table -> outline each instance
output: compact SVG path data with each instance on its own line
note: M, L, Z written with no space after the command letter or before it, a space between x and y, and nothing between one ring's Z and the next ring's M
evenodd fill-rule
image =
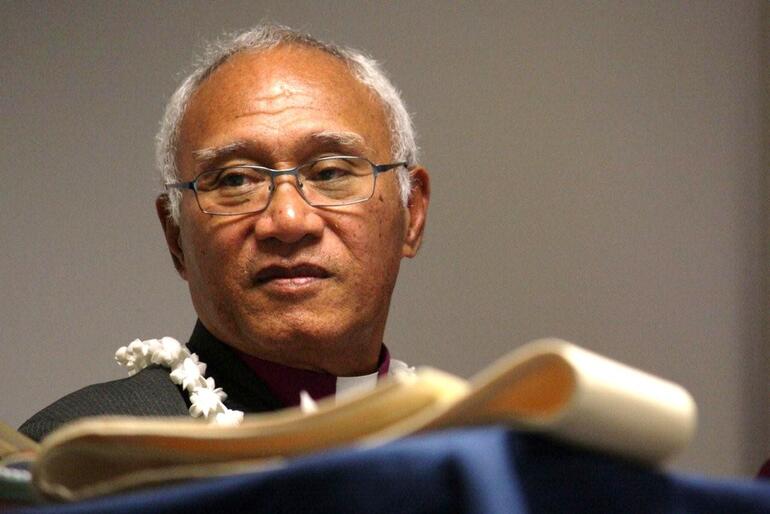
M46 505L18 511L62 513L91 512L129 513L142 512L176 512L188 514L206 512L325 513L472 513L476 514L573 512L580 513L719 513L770 513L770 482L744 479L721 480L656 470L611 457L557 443L538 436L494 426L453 430L412 437L373 448L343 448L297 458L279 468L225 477L207 479L69 504Z

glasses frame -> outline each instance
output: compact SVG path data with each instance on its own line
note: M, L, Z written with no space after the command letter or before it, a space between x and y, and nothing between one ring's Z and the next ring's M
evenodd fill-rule
M284 175L292 175L295 179L295 188L306 203L311 206L325 208L352 205L365 202L371 199L376 189L377 178L379 174L395 169L401 166L407 167L407 162L403 161L393 163L375 164L365 157L344 155L332 155L311 160L292 168L284 169L274 169L262 166L246 164L227 166L204 171L199 174L191 181L171 183L164 184L167 189L188 190L193 191L199 209L206 214L218 216L237 216L258 213L267 209L271 202L276 188L275 178ZM270 179L269 195L265 206L256 210L234 213L211 212L203 208L198 197L198 181L202 175L235 168L245 168L258 170L269 173ZM298 171L319 162L335 159L354 159L366 161L372 167L373 182L370 194L365 198L342 203L326 204L312 203L305 195L303 191L303 185Z

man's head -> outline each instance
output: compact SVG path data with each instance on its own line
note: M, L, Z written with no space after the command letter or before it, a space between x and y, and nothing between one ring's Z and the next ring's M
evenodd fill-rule
M236 164L264 166L275 169L291 168L316 158L334 155L361 156L376 164L406 161L409 166L378 175L373 195L367 202L337 207L312 207L301 197L294 176L278 175L270 202L262 212L235 216L217 216L201 212L193 191L158 198L158 211L175 265L188 284L195 309L204 325L222 340L247 353L284 364L342 375L371 372L378 357L391 297L402 256L413 257L420 244L429 195L428 172L415 164L416 151L410 120L394 88L371 60L352 51L330 46L284 28L268 26L244 33L208 55L206 62L183 83L170 102L159 136L159 161L166 183L194 180L200 173Z

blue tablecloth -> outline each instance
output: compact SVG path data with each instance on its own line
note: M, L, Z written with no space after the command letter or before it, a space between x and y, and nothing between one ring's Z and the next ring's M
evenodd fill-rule
M617 459L555 443L539 437L510 431L501 427L453 430L405 439L375 448L335 450L296 459L281 468L221 478L208 479L97 499L80 503L39 506L33 511L62 513L87 512L176 512L188 514L203 512L325 513L475 513L678 513L718 514L735 513L770 513L770 482L747 480L715 480L653 470Z

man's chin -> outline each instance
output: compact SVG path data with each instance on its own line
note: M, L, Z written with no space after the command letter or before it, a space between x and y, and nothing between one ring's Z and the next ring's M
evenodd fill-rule
M239 342L232 344L242 351L259 358L286 364L290 362L304 363L303 367L321 360L335 361L359 353L365 354L371 345L379 348L380 340L373 342L370 334L356 330L355 325L351 325L350 320L332 315L334 309L326 309L322 312L297 309L290 309L289 312L276 312L274 316L261 316L262 322L256 324L250 323L240 331Z

